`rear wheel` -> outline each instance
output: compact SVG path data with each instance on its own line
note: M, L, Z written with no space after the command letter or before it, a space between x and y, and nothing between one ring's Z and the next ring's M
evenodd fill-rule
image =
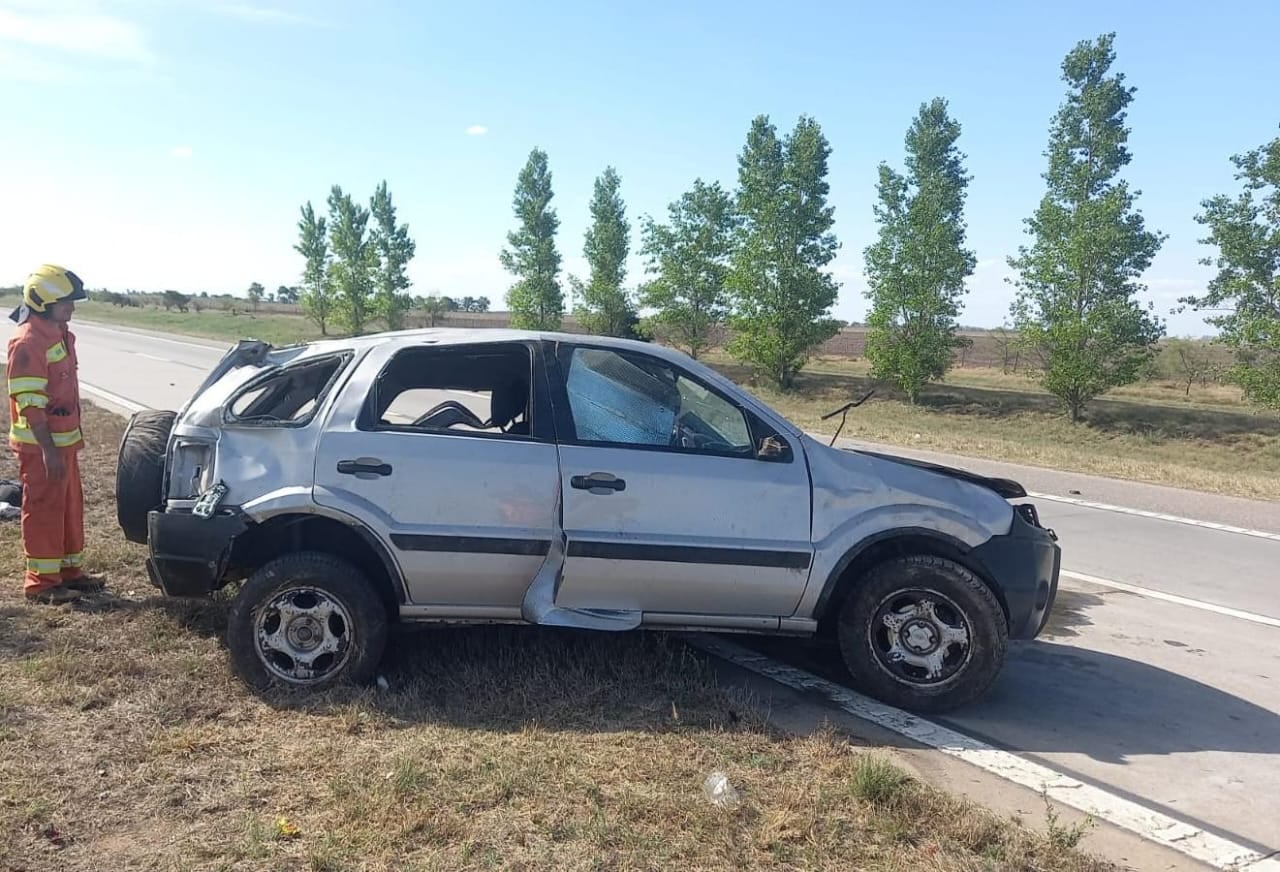
M116 479L116 505L118 522L127 540L145 545L148 537L148 514L161 505L164 499L163 484L168 443L176 418L176 412L159 410L145 410L132 415L119 445Z
M876 566L851 589L838 616L837 633L842 658L857 685L882 701L911 711L938 713L963 706L986 692L1002 668L1007 642L1007 625L1001 607L990 589L972 572L956 562L936 557L920 555L889 560Z
M255 689L278 687L319 691L340 683L364 684L372 679L385 650L388 632L387 610L367 578L353 566L337 558L319 552L302 552L283 556L263 566L247 579L233 602L228 621L228 647L236 673Z

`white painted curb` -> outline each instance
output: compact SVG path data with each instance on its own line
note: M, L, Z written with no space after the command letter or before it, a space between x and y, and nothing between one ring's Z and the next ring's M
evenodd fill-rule
M1126 799L943 726L879 702L834 683L723 640L701 635L684 635L684 640L694 647L798 691L819 693L848 713L925 746L957 758L1011 782L1028 787L1070 807L1127 830L1213 868L1235 872L1280 872L1280 860L1147 808Z

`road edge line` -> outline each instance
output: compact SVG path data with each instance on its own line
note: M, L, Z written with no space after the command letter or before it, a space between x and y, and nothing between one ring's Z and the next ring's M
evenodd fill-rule
M1124 582L1117 581L1072 570L1063 569L1059 573L1064 577L1087 583L1123 591L1150 598L1244 620L1271 627L1280 628L1280 619L1164 592Z
M106 402L106 403L117 406L131 414L147 410L149 407L93 385L81 382L79 386L81 391Z
M146 328L94 320L90 318L78 318L76 323L94 329L127 337L132 336L139 336L147 339L190 348L224 352L230 347L235 345L235 340L220 340L200 335L176 333L167 333Z
M1138 835L1216 869L1238 872L1277 872L1280 864L1268 855L1169 816L939 724L882 703L797 668L779 662L727 641L686 633L681 637L694 648L798 691L817 693L850 714L925 746L961 760L1012 783L1022 785L1070 807Z
M1087 500L1081 498L1029 491L1027 497L1082 507L1196 527L1275 541L1280 541L1280 533L1242 527L1152 511Z

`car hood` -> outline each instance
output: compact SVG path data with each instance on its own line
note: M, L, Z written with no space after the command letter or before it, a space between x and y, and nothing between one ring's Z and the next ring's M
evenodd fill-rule
M1007 495L1023 492L1018 485L935 464L921 463L894 456L832 447L806 436L804 444L813 484L813 533L815 541L824 541L830 536L852 535L846 528L853 524L859 537L870 534L881 528L924 528L944 532L972 547L1009 529L1014 511Z
M914 467L945 476L972 483L988 489L1006 499L1016 499L1028 496L1027 491L1019 482L1006 478L986 476L971 471L911 458L862 449L842 448L841 450L876 458L882 460Z

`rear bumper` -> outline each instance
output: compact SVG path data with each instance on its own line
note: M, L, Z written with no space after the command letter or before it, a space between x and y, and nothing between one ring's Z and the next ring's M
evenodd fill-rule
M1052 532L1028 520L1020 510L1015 510L1013 524L1009 533L995 537L973 551L971 556L980 562L1003 597L1008 610L1010 639L1035 639L1043 630L1051 615L1057 592L1061 567L1061 550Z
M151 511L148 516L148 540L150 551L147 567L151 582L170 597L205 597L220 586L231 551L233 540L247 529L248 521L237 510L204 519L187 512Z

